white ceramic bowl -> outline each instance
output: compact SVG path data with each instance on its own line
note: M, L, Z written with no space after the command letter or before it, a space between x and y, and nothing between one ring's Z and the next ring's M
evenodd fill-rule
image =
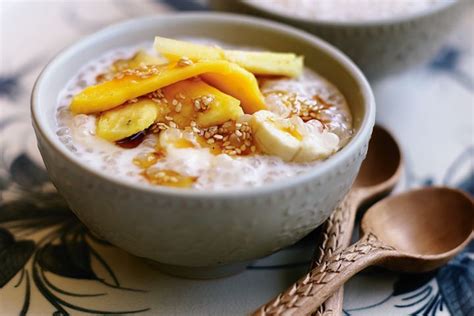
M467 5L473 5L471 0L459 0L452 2L441 3L421 12L400 17L367 21L328 21L297 17L282 13L271 8L267 8L260 4L256 5L246 1L230 1L210 0L211 6L217 10L244 13L267 18L286 23L307 31L333 44L349 56L363 71L371 79L376 79L408 69L413 66L428 60L440 49L446 37L455 26Z
M191 13L141 18L111 26L82 40L62 52L49 63L38 78L32 94L32 115L39 148L51 179L77 215L92 232L135 255L150 259L167 272L192 277L215 277L235 272L248 262L296 242L322 223L349 190L365 156L375 117L375 105L371 90L365 78L349 59L328 44L308 34L280 24L243 16L211 13ZM293 51L306 57L306 64L337 85L348 100L355 120L355 136L342 150L304 175L256 188L230 191L210 192L149 186L145 184L132 183L92 168L81 161L80 157L67 150L55 134L55 110L58 94L71 77L88 61L115 47L131 45L152 39L156 35L171 37L187 36L211 38L237 45L262 47L277 51Z

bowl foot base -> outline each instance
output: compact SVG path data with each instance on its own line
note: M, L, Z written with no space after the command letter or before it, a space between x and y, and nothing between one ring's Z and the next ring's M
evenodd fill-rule
M225 265L206 267L192 267L172 265L157 262L149 259L145 259L148 263L154 267L162 272L175 276L192 279L209 279L220 278L229 276L237 274L245 270L245 269L251 262L251 261Z

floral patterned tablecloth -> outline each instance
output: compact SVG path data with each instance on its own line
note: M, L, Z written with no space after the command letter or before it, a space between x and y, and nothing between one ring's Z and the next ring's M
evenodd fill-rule
M85 35L114 22L143 15L160 14L177 10L206 10L205 1L137 1L127 0L105 1L10 1L0 1L0 294L0 315L65 315L121 313L134 313L141 315L245 315L285 288L306 271L314 245L314 233L295 245L254 263L244 273L224 279L201 281L181 279L162 274L136 258L92 236L70 211L49 181L37 150L29 116L29 98L33 82L46 62L59 50ZM474 195L474 143L473 139L474 109L474 10L471 6L458 28L433 60L408 72L372 83L378 104L377 122L391 131L399 140L406 158L406 174L397 190L437 184L459 187ZM474 241L465 251L441 269L427 274L401 275L374 268L361 273L346 285L344 308L346 315L474 315Z

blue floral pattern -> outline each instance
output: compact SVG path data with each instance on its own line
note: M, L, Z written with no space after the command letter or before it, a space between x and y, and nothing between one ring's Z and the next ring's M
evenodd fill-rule
M91 309L70 303L54 293L60 293L68 296L83 297L92 297L108 295L105 293L96 293L78 294L66 289L59 288L48 279L46 272L68 278L97 281L109 287L126 291L135 291L140 292L141 290L124 287L106 261L93 245L95 243L108 244L93 236L71 212L61 197L55 192L44 192L41 188L49 182L47 175L44 169L37 166L23 153L16 158L8 169L4 160L0 161L2 192L0 204L0 289L10 282L15 282L15 287L25 286L25 294L20 314L26 314L29 309L31 287L33 283L39 292L45 297L54 308L53 315L69 315L65 307L77 311L98 314L114 314L146 312L148 308L133 310L115 311ZM94 270L92 266L92 256L106 272L110 281L100 277ZM9 201L3 201L4 194L13 192L21 193L22 198ZM35 240L29 238L32 232L37 233L41 231L47 232L42 238ZM18 280L13 280L15 275L19 275ZM31 260L31 266L26 264Z

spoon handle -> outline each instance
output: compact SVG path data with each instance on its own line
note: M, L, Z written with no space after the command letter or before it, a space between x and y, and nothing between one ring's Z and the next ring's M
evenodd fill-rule
M316 267L285 291L253 313L254 316L285 315L307 315L313 312L332 294L356 273L371 265L379 262L386 257L397 253L395 249L382 243L373 233L368 233L356 243L342 251L337 253L332 256L320 266Z
M360 198L356 190L351 190L335 210L325 223L321 235L320 243L315 252L311 267L313 269L325 262L335 253L342 249L347 247L350 243L355 220L356 211L360 203ZM342 311L343 299L343 286L338 290L325 302L317 309L314 315L319 316L330 313L333 315L340 315Z

